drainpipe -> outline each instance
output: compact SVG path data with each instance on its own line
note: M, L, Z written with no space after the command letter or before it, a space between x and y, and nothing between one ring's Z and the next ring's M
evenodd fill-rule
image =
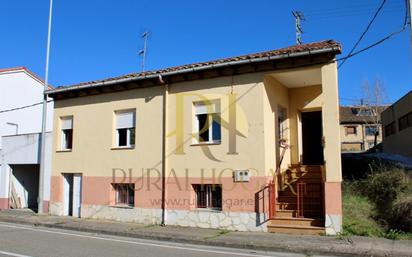
M167 162L166 157L167 159L167 152L166 154L167 148L167 138L166 140L167 132L167 121L168 123L167 114L168 97L169 91L169 85L163 80L162 75L159 75L159 79L160 83L164 85L163 105L162 118L162 124L163 122L162 129L162 198L161 205L162 211L161 226L166 226L167 221L166 202L166 196L167 198L166 189L166 180Z

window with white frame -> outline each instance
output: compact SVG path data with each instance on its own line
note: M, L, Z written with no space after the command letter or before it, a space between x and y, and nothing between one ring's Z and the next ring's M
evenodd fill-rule
M220 103L217 101L204 101L202 102L198 102L194 103L195 113L195 118L194 125L196 137L198 143L221 143L221 126L220 107Z
M135 111L134 111L128 110L130 111L117 111L116 114L116 147L134 147L135 143Z
M61 125L61 150L70 150L72 149L73 141L73 117L63 117L60 119Z

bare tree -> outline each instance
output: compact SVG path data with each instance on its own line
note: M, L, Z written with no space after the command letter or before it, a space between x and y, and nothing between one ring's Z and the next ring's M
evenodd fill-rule
M374 148L376 149L378 137L380 132L381 122L381 113L385 107L388 100L384 83L377 78L372 86L367 80L362 86L362 98L360 107L359 112L359 116L363 117L365 124L370 125L376 128L374 135Z

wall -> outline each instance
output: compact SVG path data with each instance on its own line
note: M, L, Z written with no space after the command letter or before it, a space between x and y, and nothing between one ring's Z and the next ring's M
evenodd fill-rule
M390 124L391 122L395 122L396 126L396 134L389 136L384 135L383 146L384 152L412 157L412 127L407 128L403 130L399 131L399 118L407 114L412 111L412 90L408 93L391 106L386 109L382 114L382 119L383 131L386 125Z
M137 212L158 215L161 205L162 131L163 87L155 87L56 101L54 119L55 129L52 168L53 166L51 212L57 214L61 214L62 192L62 173L83 173L82 204L82 216L91 218L102 217L112 219L118 215L129 221ZM265 212L264 206L256 202L256 197L267 182L268 172L265 167L263 107L262 100L264 89L262 81L264 74L248 74L239 76L200 80L169 85L169 91L167 111L168 121L166 157L167 187L166 206L173 222L173 215L183 216L196 210L192 185L204 183L223 184L223 209L221 213L234 219L243 213ZM221 144L203 145L194 144L193 133L194 111L193 102L205 99L221 100L222 140ZM114 110L136 109L136 145L134 149L113 149L114 121ZM122 209L113 207L113 192L111 185L112 181L119 182L133 181L137 187L135 209ZM60 152L59 119L63 116L73 116L73 150ZM251 181L244 183L233 183L233 169L249 169L251 173ZM256 218L253 214L253 221L247 221L254 226L247 229L262 229L266 225L256 223ZM142 220L153 221L153 217L141 217ZM242 229L243 223L239 223L239 229ZM234 113L230 106L235 106ZM236 124L235 128L228 124Z
M1 89L0 100L0 110L6 110L42 102L43 100L43 83L23 70L16 70L18 71L2 72L0 74L0 85ZM16 123L18 124L18 134L36 133L41 131L42 104L32 107L5 113L0 113L0 149L2 148L1 137L7 135L12 135L16 134L16 126L7 125L7 122ZM52 121L53 103L48 103L48 114L47 131L51 131L52 127Z

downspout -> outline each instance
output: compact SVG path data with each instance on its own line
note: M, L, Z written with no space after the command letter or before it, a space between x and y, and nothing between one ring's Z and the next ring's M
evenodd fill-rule
M166 226L167 221L166 202L166 189L167 191L166 184L166 180L167 162L166 160L167 156L167 152L166 154L167 148L167 138L166 140L167 132L167 121L168 123L167 114L168 97L169 91L169 85L163 80L162 75L159 74L159 79L160 83L164 85L163 103L162 120L162 176L162 196L161 207L162 211L161 226Z

